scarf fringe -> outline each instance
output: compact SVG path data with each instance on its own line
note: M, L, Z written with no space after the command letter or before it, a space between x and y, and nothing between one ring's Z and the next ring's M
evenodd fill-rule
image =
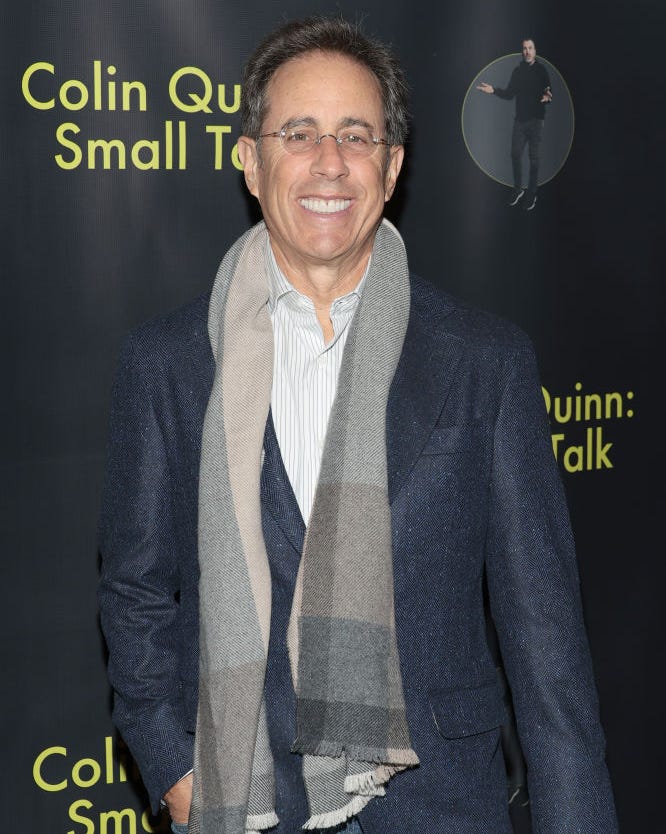
M361 812L373 797L368 796L355 796L344 807L332 811L310 817L307 822L303 825L303 830L309 830L334 827L344 823Z
M380 748L348 744L324 740L306 739L302 736L298 736L292 745L291 752L305 755L324 756L334 758L345 756L352 760L375 764L393 766L396 770L419 765L420 761L416 753L411 749L396 749L388 750Z
M259 834L263 831L278 825L279 821L277 814L273 811L258 815L248 815L245 826L246 834Z
M344 783L344 789L347 793L370 797L377 796L385 796L385 790L384 786L396 772L396 768L390 768L380 767L375 770L346 776Z

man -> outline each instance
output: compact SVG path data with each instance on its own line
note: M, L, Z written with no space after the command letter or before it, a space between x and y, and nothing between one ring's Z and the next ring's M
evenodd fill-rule
M283 26L261 45L246 67L240 149L248 189L259 201L265 220L237 241L223 261L210 296L136 331L123 352L114 396L108 473L100 527L103 568L100 602L115 698L114 717L137 761L155 808L163 796L177 832L213 834L310 829L361 832L501 834L510 830L499 732L505 717L496 674L484 634L483 585L486 580L529 770L529 783L537 831L610 834L616 827L578 591L575 559L532 353L525 337L514 328L456 302L409 274L402 240L381 214L400 173L407 122L405 81L393 55L342 20L313 19Z
M553 100L548 73L544 65L536 59L536 47L533 39L529 38L522 42L523 61L513 70L507 89L502 89L483 82L476 88L487 94L494 94L503 99L516 99L514 124L511 145L511 152L514 186L509 202L509 206L515 206L524 198L523 207L528 211L534 210L536 204L539 164L539 153L545 116L545 106ZM529 179L526 196L522 183L522 157L526 145L528 145L529 163Z

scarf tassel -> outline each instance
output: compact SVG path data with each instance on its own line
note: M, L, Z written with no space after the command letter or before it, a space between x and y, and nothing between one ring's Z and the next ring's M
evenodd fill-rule
M370 796L354 796L346 805L338 809L310 817L303 827L304 830L308 830L328 828L334 827L344 823L361 812L373 797Z
M260 834L267 829L271 828L278 825L279 820L275 812L270 812L258 815L248 815L246 822L246 834Z
M388 754L386 749L322 740L308 740L299 735L293 743L291 749L292 753L305 754L335 758L345 756L349 759L373 764L393 766L393 772L418 765L420 760L412 749L400 749Z

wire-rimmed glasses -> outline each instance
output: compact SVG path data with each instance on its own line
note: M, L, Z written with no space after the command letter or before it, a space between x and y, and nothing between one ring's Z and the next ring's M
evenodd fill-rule
M333 138L343 156L356 158L371 156L376 150L378 145L391 145L386 139L374 137L369 129L364 126L355 125L342 128L335 134L330 133L319 134L317 128L311 125L297 125L295 126L285 126L281 130L263 134L258 138L279 138L284 148L288 153L297 154L307 153L320 144L323 139L328 137Z

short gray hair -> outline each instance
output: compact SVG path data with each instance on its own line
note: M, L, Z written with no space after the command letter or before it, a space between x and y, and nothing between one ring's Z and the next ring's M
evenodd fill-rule
M341 18L312 17L301 21L289 22L270 34L257 48L246 65L243 80L240 112L242 133L256 140L260 135L268 106L267 87L275 72L288 60L316 51L343 55L365 67L376 79L380 87L385 121L385 138L393 145L402 145L407 137L409 119L408 108L408 87L398 60L386 45L363 34L358 27Z

